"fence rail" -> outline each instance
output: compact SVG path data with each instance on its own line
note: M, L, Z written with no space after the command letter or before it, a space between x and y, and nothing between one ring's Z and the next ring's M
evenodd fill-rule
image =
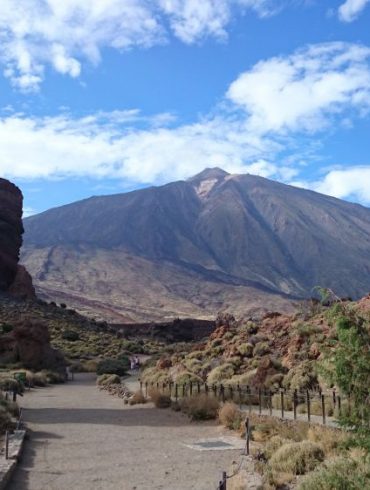
M343 396L334 389L330 391L314 390L296 390L292 391L283 389L277 390L270 390L263 387L256 387L247 385L215 384L192 382L182 384L172 383L150 383L140 381L140 388L147 397L151 389L156 389L169 396L176 401L187 396L192 396L198 394L217 397L221 402L232 401L249 410L249 412L256 411L260 414L278 415L284 420L287 412L292 412L294 421L298 419L301 414L307 416L307 421L311 422L312 416L320 416L325 426L328 416L340 416L342 412Z

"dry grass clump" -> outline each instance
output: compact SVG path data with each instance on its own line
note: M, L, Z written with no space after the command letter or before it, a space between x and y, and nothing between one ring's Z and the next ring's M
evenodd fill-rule
M180 403L180 407L181 411L187 413L191 420L207 420L216 419L218 414L219 408L219 402L216 397L209 395L203 394L183 398Z
M313 426L308 429L307 435L307 439L311 441L319 444L323 449L326 455L335 454L338 450L345 442L350 437L346 433L342 431L337 429L319 426Z
M269 462L270 467L274 471L285 473L290 473L296 475L301 475L313 470L318 464L324 460L324 452L320 445L317 444L310 441L302 441L300 442L293 442L282 445L277 451L273 453Z
M164 394L157 389L153 388L151 389L150 389L148 393L151 400L154 404L156 408L169 408L171 405L171 399L169 395Z
M239 409L237 405L231 402L227 402L219 409L218 416L219 420L222 425L232 430L239 430L244 419L244 415Z
M280 420L276 418L267 416L261 416L254 414L249 414L249 417L252 428L252 439L257 442L265 442L269 440L274 436L278 435L283 438L298 442L307 438L307 432L309 428L309 424L305 422L296 422L285 420Z
M216 367L208 374L207 379L207 383L211 384L218 383L219 383L226 380L229 381L232 376L233 376L235 371L233 365L229 363L228 363L223 364L223 365Z
M282 406L281 399L281 395L282 394L278 393L273 395L271 400L272 402L272 406L274 409L281 410L281 404ZM293 409L293 402L292 397L285 394L284 397L284 410L288 411L292 411Z
M129 400L129 405L144 404L148 401L147 400L142 391L143 390L139 390L135 392Z
M104 374L100 376L99 376L96 381L97 385L101 387L107 387L111 385L117 384L121 384L121 380L119 376L114 374Z

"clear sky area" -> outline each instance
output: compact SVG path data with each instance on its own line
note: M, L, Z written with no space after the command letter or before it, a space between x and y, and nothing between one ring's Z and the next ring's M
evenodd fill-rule
M0 0L0 175L18 184L24 192L26 215L94 195L116 193L187 178L207 167L220 167L232 173L251 173L370 206L370 0Z

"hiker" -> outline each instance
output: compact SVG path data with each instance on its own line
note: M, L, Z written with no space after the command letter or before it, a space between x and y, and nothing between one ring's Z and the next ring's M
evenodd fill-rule
M131 357L130 360L130 367L132 371L135 370L136 366L136 361L134 357Z

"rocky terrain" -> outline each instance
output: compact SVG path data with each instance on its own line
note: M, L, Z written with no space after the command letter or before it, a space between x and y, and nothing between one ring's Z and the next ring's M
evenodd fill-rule
M197 344L182 352L177 351L162 357L144 371L143 379L149 382L205 382L211 384L241 385L255 387L263 387L276 391L282 387L291 390L315 389L324 383L318 367L324 359L328 358L331 349L336 346L337 336L335 325L342 314L341 305L345 305L348 311L357 311L363 319L364 324L370 329L370 295L357 302L334 303L328 307L316 302L302 303L300 308L293 316L277 313L269 313L259 320L236 321L230 316L218 319L218 328L209 336L208 340Z
M40 297L65 302L82 312L98 315L118 323L157 321L182 317L213 319L218 310L228 311L239 317L275 310L285 312L293 312L292 302L299 298L310 297L315 285L332 288L340 296L360 297L370 291L370 268L368 258L368 246L370 239L370 209L306 190L296 188L251 175L231 175L219 169L208 169L192 179L117 195L96 197L50 210L25 220L25 243L21 258L31 272Z

